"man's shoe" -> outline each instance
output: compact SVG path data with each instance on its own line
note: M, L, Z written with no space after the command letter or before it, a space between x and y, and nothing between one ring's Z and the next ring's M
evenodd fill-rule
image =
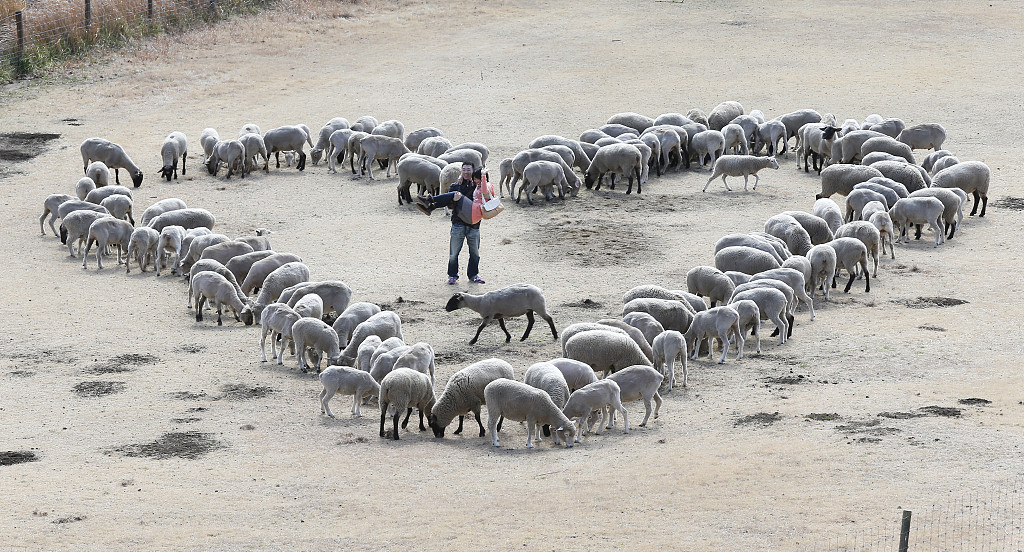
M484 279L482 279L478 274L470 279L471 283L481 284L485 284L486 283Z
M454 276L450 276L447 281L448 285L453 285L457 284L458 280L458 278Z
M419 210L426 215L429 216L431 215L433 208L427 206L417 201L416 206L418 210Z

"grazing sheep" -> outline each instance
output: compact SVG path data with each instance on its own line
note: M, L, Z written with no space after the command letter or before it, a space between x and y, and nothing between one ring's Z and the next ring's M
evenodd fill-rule
M885 135L881 133L870 130L857 130L846 134L833 142L831 157L832 163L846 164L859 162L862 146L868 139Z
M540 148L550 145L562 145L570 148L573 152L575 157L574 166L584 173L590 165L592 160L592 155L588 155L579 141L569 139L555 135L544 135L534 139L529 145L530 148Z
M159 240L157 249L155 265L157 276L159 276L161 269L166 267L166 261L167 253L173 253L175 257L175 261L172 266L172 274L177 274L181 260L182 242L186 235L186 231L182 226L172 225L163 228L159 233Z
M905 123L901 120L897 118L887 118L880 122L873 124L869 127L870 130L881 133L891 138L896 138L906 127Z
M271 251L272 248L267 235L274 233L264 228L255 229L256 236L242 236L238 237L233 241L244 243L251 247L253 251Z
M434 127L423 127L408 133L404 140L405 145L412 151L417 151L420 145L427 139L432 138L443 137L442 131Z
M254 292L257 288L261 288L269 275L278 268L288 263L295 262L301 262L301 258L296 255L288 253L275 253L255 262L250 267L246 275L241 284L242 292L248 295Z
M760 342L760 311L758 305L752 300L746 299L731 302L729 306L733 308L739 314L738 325L740 334L745 340L749 331L754 336L755 340L757 355L762 353ZM723 344L724 347L728 348L730 344Z
M690 124L694 122L691 118L680 113L664 113L655 118L653 126L668 125L682 126L686 124ZM700 111L698 110L690 110L693 111Z
M806 212L800 211L786 211L781 214L793 217L808 234L812 245L826 243L834 238L834 232L827 221L822 218Z
M607 419L609 419L607 409L613 409L618 411L622 414L624 422L624 433L629 433L628 414L621 403L619 385L613 380L607 379L594 382L572 393L561 412L568 418L577 420L578 428L575 438L575 442L580 442L583 435L588 429L588 421L592 414L599 410L602 412L602 419L595 434L600 435Z
M411 346L406 345L402 341L395 338L390 338L383 343L387 346L389 341L397 341L401 343L393 348L378 347L371 357L371 367L369 373L371 377L377 381L382 381L385 376L393 370L398 359L403 355L411 350Z
M356 358L354 362L354 367L362 371L369 373L372 366L373 355L378 347L383 343L379 336L371 335L365 339L358 349Z
M342 366L330 366L320 373L320 380L323 387L319 395L322 413L334 419L334 415L329 406L330 399L337 393L353 396L352 414L357 417L361 417L360 407L363 400L368 397L380 395L380 385L364 371Z
M209 174L213 176L217 176L221 162L228 166L228 172L225 178L230 178L232 174L239 173L242 179L246 173L246 154L244 145L238 140L227 140L218 142L215 146L211 155L207 160L206 164Z
M160 240L160 234L151 228L143 226L144 227L135 228L130 237L127 252L126 272L130 273L130 261L134 259L137 263L141 272L146 272L145 268L148 264L153 263L156 269L157 248Z
M144 210L140 221L140 225L145 226L149 226L151 221L160 215L168 212L187 208L185 202L177 198L166 198L156 202Z
M941 200L935 197L910 197L901 199L889 209L889 214L897 233L896 243L906 242L907 227L912 224L929 224L936 235L934 248L945 241L945 231L942 219L943 213L945 208Z
M561 373L567 385L570 392L574 391L598 380L597 376L590 366L579 361L563 357L561 358L552 359L549 363L557 368Z
M638 298L630 301L623 306L622 314L625 315L632 312L646 312L652 316L667 330L675 330L681 332L685 332L692 320L694 314L690 306L681 301L650 298Z
M225 263L225 267L234 275L237 281L244 283L250 270L255 263L268 257L276 253L271 250L255 251L246 254L233 257Z
M721 176L727 191L732 191L726 180L726 176L742 176L744 180L744 191L747 191L748 178L752 174L755 178L755 183L753 187L756 191L759 180L758 171L768 168L779 169L778 161L773 157L761 157L746 155L723 155L714 163L712 174L702 191L706 191L707 188L714 179Z
M204 151L204 158L203 163L205 164L212 153L216 143L220 141L219 133L214 128L205 128L200 135L200 143Z
M390 177L391 168L396 167L400 157L405 154L410 152L401 139L383 135L371 135L362 139L360 143L361 152L359 161L361 168L361 172L368 172L370 180L374 179L372 172L372 161L377 160L384 160L388 163L386 177Z
M827 244L835 250L837 260L836 269L832 276L832 287L836 288L836 279L841 268L846 270L851 277L843 291L848 293L856 276L858 264L863 270L866 285L865 292L870 292L870 275L868 271L867 259L868 249L860 239L849 237L840 237Z
M861 164L869 166L881 161L894 161L908 163L904 157L899 156L883 151L874 151L864 156L861 161Z
M813 288L813 273L812 266L809 260L806 256L798 255L793 255L784 261L781 268L790 268L798 271L803 275L805 284L804 285L805 292L810 293Z
M99 219L109 217L110 216L103 207L97 206L102 211L95 211L82 209L73 211L62 217L62 222L60 226L60 235L62 244L66 244L69 250L70 256L74 258L74 244L78 243L79 254L83 252L85 248L85 243L89 233L89 229L92 223ZM65 205L71 202L65 202Z
M811 282L811 296L813 299L814 291L821 290L825 297L826 302L829 298L829 283L835 274L838 261L835 249L828 244L815 245L807 254L807 258L811 265L812 275Z
M687 288L689 292L701 296L708 296L712 308L718 303L726 303L731 296L735 287L734 283L719 269L709 266L697 266L688 271L686 277Z
M821 193L816 195L816 199L828 198L837 193L844 196L848 195L856 184L870 180L871 178L884 176L877 168L862 165L846 164L832 164L821 171Z
M852 190L847 196L846 207L846 213L844 219L847 222L862 219L862 211L864 206L870 202L878 202L883 204L887 209L890 204L886 196L870 189L861 188Z
M296 167L300 172L304 170L307 156L303 149L303 143L306 142L312 143L308 133L298 126L286 125L268 131L263 138L268 155L275 155L276 163L276 168L280 168L280 152L296 151L299 155L299 161Z
M627 195L632 192L634 177L637 182L637 193L641 194L641 177L643 165L641 152L637 147L631 144L613 144L600 148L585 172L585 183L588 189L593 188L599 191L604 174L610 174L610 188L615 189L615 175L619 175L629 180Z
M402 411L406 411L406 415L401 428L406 429L413 408L418 409L420 422L419 427L420 431L426 431L423 421L425 412L430 412L435 403L434 392L429 377L414 370L403 368L388 373L381 382L379 390L379 404L381 412L380 437L386 437L384 429L386 416L391 416L393 420L392 439L399 440L399 419Z
M855 185L852 193L858 190L868 190L882 195L885 199L883 203L887 209L889 205L893 205L901 197L906 197L900 195L896 190L877 181L869 181ZM900 184L883 177L878 180L888 180L902 189L904 187ZM849 196L846 202L850 202ZM864 210L862 205L860 211Z
M740 116L745 113L743 106L739 102L733 101L727 101L721 103L713 109L707 118L709 128L716 131L720 131L735 118Z
M117 185L110 185L90 191L86 196L85 201L94 204L101 204L103 200L115 195L123 195L129 198L132 198L132 193L128 188Z
M74 197L66 194L50 194L44 201L43 212L39 218L41 234L45 236L44 221L49 214L49 224L55 236L59 236L54 224L58 216L58 209L63 203L74 200Z
M812 157L812 164L819 175L826 165L833 161L833 151L840 129L833 126L812 123L805 125L798 130L797 164L799 170L801 158L803 161L805 173L809 171L810 166L807 162L808 157Z
M758 125L765 121L763 119L763 114L761 114L762 119L760 120L756 117L752 115L741 115L731 120L729 124L734 124L739 126L743 131L745 144L748 148L754 139L754 135L756 134ZM728 126L727 125L721 129L724 135Z
M737 344L737 353L736 360L742 359L743 353L744 339L739 326L739 314L732 306L720 306L698 313L690 327L685 334L678 336L682 343L681 352L684 357L684 377L683 386L686 387L685 356L690 350L690 359L696 361L702 341L708 338L709 361L713 359L715 337L719 339L722 344L722 355L717 364L725 363L730 341L730 336L734 336ZM672 384L670 379L669 390Z
M646 284L637 286L626 292L623 296L622 303L625 304L635 299L644 298L656 298L660 299L684 301L683 297L677 293L657 285ZM692 307L690 312L697 312ZM687 302L686 306L689 306Z
M687 350L688 343L683 334L674 330L667 330L655 337L652 347L654 354L654 368L664 375L668 382L667 391L671 391L675 383L675 376L674 361L678 357L682 360L682 386L687 387ZM695 316L694 321L703 313L708 311L703 311ZM692 322L687 331L694 329Z
M893 222L887 211L883 210L881 211L872 213L869 217L869 222L875 226L879 230L881 254L884 256L884 252L886 240L888 240L892 260L895 259L893 242L895 231Z
M969 215L974 217L978 208L978 203L983 205L979 216L984 218L988 199L987 194L990 182L990 168L980 161L968 161L956 164L937 172L932 180L933 187L944 188L958 188L969 194L973 194L974 205Z
M406 368L410 368L422 373L426 374L430 377L431 385L434 386L435 364L435 354L433 348L428 344L424 342L418 342L409 348L406 352L399 356L394 364L393 369Z
M472 412L479 426L479 436L484 437L485 431L480 416L481 405L488 404L484 392L490 382L500 379L513 380L514 374L512 366L501 359L491 358L471 364L452 375L430 413L428 423L435 437L443 439L445 430L455 417L459 417L459 425L454 434L461 434L465 415ZM493 417L492 421L497 422L497 417Z
M962 218L962 212L961 208L962 204L961 197L948 188L934 187L915 191L908 196L910 197L934 197L938 199L942 202L944 207L942 219L948 232L946 239L952 238ZM920 239L920 226L917 226L916 238ZM961 191L957 187L956 191Z
M637 344L625 333L613 331L609 329L584 331L571 337L565 344L566 357L588 364L595 372L602 371L604 375L634 364L652 365Z
M425 189L432 194L440 193L440 183L441 167L426 159L418 157L404 157L397 163L397 171L399 183L397 187L399 205L403 205L403 199L411 203L412 201L410 187L415 182L421 192Z
M861 159L870 154L876 152L884 152L904 159L909 163L913 164L915 161L911 147L888 136L868 138L862 145L860 155Z
M750 154L748 145L749 141L743 127L738 124L731 123L723 127L722 131L724 142L723 150L726 154L730 153L746 155Z
M786 306L781 316L787 324L787 341L792 335L795 324L795 312L797 304L795 291L789 284L782 280L771 278L766 278L754 280L753 276L749 282L737 286L734 297L748 291L762 288L774 289L783 293L786 300ZM774 332L770 335L774 336L778 334Z
M250 173L258 168L257 156L262 157L264 162L264 171L269 173L269 160L266 146L263 137L258 134L252 133L241 136L238 141L243 145L244 173Z
M930 174L933 177L939 172L944 169L957 164L960 162L958 158L952 155L947 155L936 160L931 169Z
M569 164L565 163L561 155L557 152L541 148L531 148L520 152L512 158L512 176L509 184L510 196L512 195L515 185L524 175L526 167L531 163L537 161L546 161L558 164L567 184L558 185L560 196L567 189L571 190L574 197L581 183ZM562 180L555 174L551 174L547 177L557 180ZM545 174L535 175L534 178L543 178ZM526 185L525 181L520 190L520 196ZM532 191L532 187L528 192L528 197Z
M803 109L785 114L775 118L773 121L780 121L785 127L785 131L786 142L782 145L788 149L788 139L795 136L799 139L798 130L805 125L811 123L820 123L822 119L820 113L812 109Z
M714 254L727 247L742 246L760 250L772 256L776 262L780 263L790 255L788 248L782 240L778 240L774 236L768 235L771 239L758 235L750 234L731 234L724 236L717 241L714 247Z
M351 130L369 133L380 124L379 122L374 116L365 115L358 118L351 126Z
M505 327L504 319L526 315L528 322L527 327L520 341L524 341L529 335L534 323L534 311L548 322L554 338L558 337L552 317L547 313L543 293L538 287L528 284L515 284L501 289L488 292L482 295L474 295L466 293L454 293L444 308L449 313L464 307L476 311L482 316L483 320L474 337L468 344L472 345L476 343L482 330L492 321L496 319L506 336L506 342L511 342L511 335Z
M356 359L360 345L370 336L377 336L385 340L392 337L403 339L400 316L391 311L382 311L373 315L355 327L352 336L343 352L340 364L351 366Z
M287 299L287 303L294 308L295 304L304 296L310 294L316 294L322 298L324 305L324 313L333 312L340 314L347 308L351 298L351 290L344 282L332 280L330 281L310 282L295 290Z
M789 323L786 314L788 302L784 292L771 287L758 287L753 289L748 289L734 295L729 305L745 300L749 300L756 304L761 320L770 320L775 324L779 334L778 346L786 342L789 332Z
M200 252L199 259L215 259L226 266L228 262L235 257L245 255L253 252L253 248L249 244L234 240L226 240L219 243L209 245Z
M869 180L878 183L896 182L901 185L910 192L928 187L928 183L924 178L922 169L916 165L898 161L879 161L870 166L872 168L879 171L886 180L884 181L876 177Z
M331 147L331 138L336 131L343 130L349 130L350 126L348 120L342 117L337 117L332 119L319 130L317 144L310 149L310 157L314 165L318 164L325 151Z
M459 144L450 147L445 153L451 153L463 150L473 150L480 154L480 163L477 167L485 166L490 153L490 151L484 144L476 142L467 142Z
M524 374L524 383L546 392L558 408L565 407L570 395L570 389L561 371L555 366L548 362L539 362L530 366ZM549 426L543 426L543 432L545 436L551 435Z
M208 300L216 307L218 316L217 322L218 326L222 326L222 309L225 304L231 307L234 313L236 320L240 320L239 314L250 305L240 299L235 289L227 279L217 272L206 271L197 274L190 281L190 292L195 298L196 322L203 322L202 312L205 304ZM246 322L246 325L251 325L251 322Z
M670 290L672 293L681 298L680 300L695 313L708 309L707 303L698 295L679 289L681 290Z
M622 317L623 322L635 328L641 332L648 343L653 343L653 340L665 330L664 326L652 316L645 312L631 312Z
M833 200L829 198L820 198L816 200L812 209L812 214L825 220L833 233L843 222L843 215L837 203Z
M780 151L784 154L785 158L789 159L789 151L787 146L788 138L787 130L785 124L778 120L772 120L758 125L755 137L754 153L760 153L762 147L767 146L767 152L770 157L777 157Z
M184 256L180 265L182 271L187 273L195 262L199 261L204 250L209 247L224 242L230 241L230 238L222 234L204 234L206 235L196 236L188 243L188 249L186 255ZM186 244L183 239L183 251Z
M645 427L652 413L651 402L655 402L654 419L658 419L662 399L659 392L664 377L658 370L646 365L635 365L624 368L610 375L605 379L615 382L619 387L620 402L629 402L637 400L643 400L645 407L645 416L639 427ZM612 410L608 429L614 425L615 417Z
M187 280L191 280L192 277L200 273L209 271L218 273L226 279L233 287L240 301L247 302L248 298L241 291L233 275L218 261L211 259L205 259L196 262L186 274ZM193 293L190 287L186 307L191 308L193 297Z
M557 189L560 200L564 198L564 190L572 189L563 172L563 167L568 169L568 165L548 161L538 160L530 163L523 169L523 181L516 199L518 204L524 189L527 193L528 204L533 205L532 194L533 189L539 189L546 200L552 200L554 195L553 189Z
M614 123L610 123L601 126L597 129L603 132L608 136L614 138L627 134L633 134L637 133L636 129L625 125Z
M119 185L119 169L124 168L129 174L136 188L141 186L143 179L143 173L132 161L123 148L119 145L101 138L89 138L82 142L80 149L83 161L83 171L87 171L90 162L99 161L115 171L115 182ZM97 186L101 186L94 176Z
M286 344L292 340L292 326L302 317L284 303L276 302L269 305L265 308L261 318L261 338L260 343L263 363L268 361L265 352L265 344L267 336L271 334L272 356L276 358L278 365L283 365L283 358ZM282 339L279 353L276 348L277 335Z
M164 163L159 173L169 181L173 178L177 180L178 158L180 156L182 168L181 171L182 176L186 174L186 169L185 165L187 156L187 139L184 133L177 131L173 131L165 139L161 147L161 156Z
M735 271L750 275L760 272L780 267L781 263L777 261L775 257L761 250L743 246L726 247L715 253L715 267L723 272L730 271Z
M307 372L309 367L306 362L305 353L307 349L312 349L317 359L315 366L317 373L320 373L320 358L326 356L329 365L337 365L341 355L341 351L338 342L337 335L331 327L318 318L306 317L301 317L292 324L292 336L300 369L303 373Z
M318 295L312 293L304 296L294 304L293 309L302 317L308 317L322 319L324 312L324 303L322 298Z
M703 168L705 157L707 157L709 169L713 170L716 161L724 152L725 139L721 132L717 130L707 130L698 133L691 138L689 145L689 151L690 155L696 155L699 168Z
M654 120L643 115L633 112L624 112L612 116L607 120L607 124L619 124L634 129L638 134L655 124Z
M575 323L563 328L561 335L561 344L563 357L566 355L566 351L565 346L569 339L577 334L585 331L600 330L605 330L628 335L630 333L622 328L615 327L597 322L582 322ZM653 358L653 351L650 357Z
M812 298L807 295L806 290L809 283L804 272L803 267L799 268L781 267L780 268L762 272L752 276L749 282L754 282L769 279L777 280L784 283L793 290L794 297L808 306L810 313L810 319L814 321L815 315ZM808 260L807 270L810 271L810 265ZM799 256L795 256L792 258L804 258Z
M877 278L877 272L879 252L881 238L879 230L870 222L862 220L857 220L843 225L836 233L836 238L845 237L849 237L858 239L864 244L868 255L874 260L874 267L873 276Z
M949 150L937 150L927 155L921 163L920 166L930 173L934 174L935 171L932 171L935 162L944 157L954 155Z
M354 330L358 325L381 311L380 307L372 303L362 302L358 302L350 305L339 314L334 323L333 327L339 336L339 345L346 348Z
M83 269L87 269L88 253L93 243L97 244L96 259L98 268L102 270L101 254L105 252L108 246L116 245L118 250L117 255L117 265L122 264L122 253L127 253L129 243L134 229L132 225L123 220L110 217L100 217L90 224L87 237L86 248L83 258ZM125 264L129 263L125 255Z
M657 150L659 154L657 158L657 173L660 177L662 171L667 170L673 157L676 159L676 171L685 161L688 165L688 158L682 153L685 142L683 137L677 132L670 128L657 128L641 136L642 139L647 136L652 136L657 139Z
M87 176L80 179L76 184L75 188L78 199L84 201L90 192L96 189L97 186L92 178Z
M555 440L564 442L567 447L572 447L576 434L576 429L574 425L553 402L546 392L516 381L504 378L490 382L484 390L485 401L488 407L489 423L489 431L493 446L500 446L498 435L499 419L506 418L510 420L526 422L528 432L527 447L533 449L533 439L538 426L547 425L555 429Z
M242 313L244 318L251 319L254 323L259 323L262 310L269 304L279 299L281 294L284 289L297 283L309 281L310 277L309 269L305 264L296 261L286 263L273 270L265 279L255 302L252 306ZM246 281L252 276L255 268L255 264ZM272 256L259 263L275 258ZM242 289L244 294L246 289L243 284Z
M107 186L111 183L109 181L110 173L109 168L101 161L94 161L87 166L86 171L86 178L92 180L94 185L93 189ZM83 196L81 199L85 199Z

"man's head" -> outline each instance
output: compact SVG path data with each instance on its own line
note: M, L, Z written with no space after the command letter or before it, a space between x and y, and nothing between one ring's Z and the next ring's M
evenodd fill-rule
M474 165L471 163L463 163L461 173L462 179L467 181L471 179L474 171Z

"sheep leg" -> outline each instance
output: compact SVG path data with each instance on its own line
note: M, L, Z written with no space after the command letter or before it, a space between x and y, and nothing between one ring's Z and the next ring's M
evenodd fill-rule
M265 346L266 336L268 332L265 329L261 332L262 334L260 343L262 355L261 360L263 362L267 362L267 358L265 352ZM277 352L272 349L272 354ZM274 345L272 339L272 347Z
M718 362L718 364L724 364L726 359L726 355L729 348L728 329L724 332L720 332L719 336L722 341L722 354L721 358Z
M749 176L748 174L744 174L744 191L748 191L748 184ZM757 181L758 180L755 180L755 183L754 189L756 189ZM757 177L755 173L755 179L758 178Z
M321 414L326 413L329 417L333 418L335 417L329 406L329 402L332 397L335 394L336 390L329 391L325 386L319 394L322 409L321 410Z
M969 216L975 216L977 211L980 200L980 193L976 190L972 193L973 197L973 206L972 210L969 214ZM986 203L987 205L987 200ZM983 212L984 214L984 209Z
M865 290L866 293L870 292L870 276L867 270L867 264L866 260L862 261L863 266L866 285Z
M419 431L424 432L422 431L426 431L426 427L424 424L424 413L422 409L419 409Z
M478 408L473 412L474 416L479 428L479 436L481 437L485 436L485 429L482 423L480 413L480 409Z
M366 391L364 390L353 395L353 401L352 414L356 417L361 417L361 406L362 400L360 400L366 396Z
M463 428L464 416L460 414L459 419L459 423L458 428L452 433L456 435L461 434ZM479 416L477 413L477 417L479 421Z
M388 407L388 402L381 401L379 405L381 413L379 435L383 439L385 436L384 428Z
M492 439L492 445L496 447L500 446L498 438L498 431L501 431L497 428L499 417L494 415L497 414L497 408L489 408L489 433Z
M499 325L500 327L505 334L506 336L506 343L510 342L511 340L511 335L508 331L505 325L503 317L498 319Z
M526 329L520 341L525 341L529 335L532 329L535 320L534 315L532 310L528 310L526 315L528 322Z
M118 168L114 168L115 176L115 183L119 185L120 184L119 179L119 170Z
M199 322L203 321L202 313L205 302L205 296L198 294L195 299L196 321Z
M413 408L408 406L406 415L403 421L402 422L401 427L402 429L406 429L408 424L409 419L411 415Z
M478 328L477 332L473 339L468 343L473 346L477 342L481 332L491 321L493 317L487 316L489 317L484 317L482 322ZM502 328L504 331L504 326L502 321L498 321ZM508 337L507 342L510 341L511 337L509 334Z
M274 153L276 161L276 168L280 168L280 151L275 151Z
M639 425L641 427L645 427L652 413L651 398L645 396L643 399L645 407L645 416L643 420ZM623 414L625 417L625 411L623 408ZM660 408L660 400L658 405Z
M393 440L400 440L399 433L399 426L400 412L397 408L393 417Z
M300 158L297 167L298 171L304 171L307 156L300 148L299 153ZM243 176L244 178L244 173Z
M852 285L852 284L856 277L854 271L850 270L849 269L850 279L844 289L844 293L848 293Z
M221 303L219 302L218 301L216 305L217 309L217 316L218 314L217 322L218 326L222 326L223 325L222 320L222 311L223 307Z
M982 206L981 212L979 216L984 218L987 207L987 203L988 199L987 194L981 198ZM977 205L977 200L980 195L979 192L975 191L975 208Z

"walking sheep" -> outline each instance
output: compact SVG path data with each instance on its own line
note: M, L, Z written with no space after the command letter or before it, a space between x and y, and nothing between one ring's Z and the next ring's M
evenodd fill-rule
M176 131L169 134L165 139L161 147L161 156L163 161L163 165L160 171L161 176L170 181L173 173L173 179L178 179L178 158L181 157L181 174L185 176L186 172L185 166L187 155L187 139L184 133Z
M543 293L538 287L528 284L515 284L504 288L488 292L482 295L474 295L466 293L455 293L444 307L448 313L465 307L477 312L484 318L474 337L468 344L472 345L476 343L483 329L494 320L498 320L500 328L506 335L506 342L511 342L511 335L505 327L504 319L526 315L528 322L527 327L520 341L524 341L529 335L534 324L534 312L540 315L550 326L554 339L558 337L552 317L547 313Z
M329 406L330 399L337 393L353 396L352 414L357 417L361 417L361 404L365 397L380 396L380 385L367 373L357 369L341 366L331 366L321 372L320 377L322 389L319 395L319 399L321 406L321 414L325 413L333 419L334 415Z
M755 176L755 183L752 189L756 190L759 180L758 171L768 168L779 169L778 161L772 156L766 157L760 157L748 155L724 155L714 162L712 175L708 180L702 191L706 192L707 188L714 179L721 175L726 191L732 191L725 180L727 176L744 177L744 191L748 190L747 186L749 175Z

